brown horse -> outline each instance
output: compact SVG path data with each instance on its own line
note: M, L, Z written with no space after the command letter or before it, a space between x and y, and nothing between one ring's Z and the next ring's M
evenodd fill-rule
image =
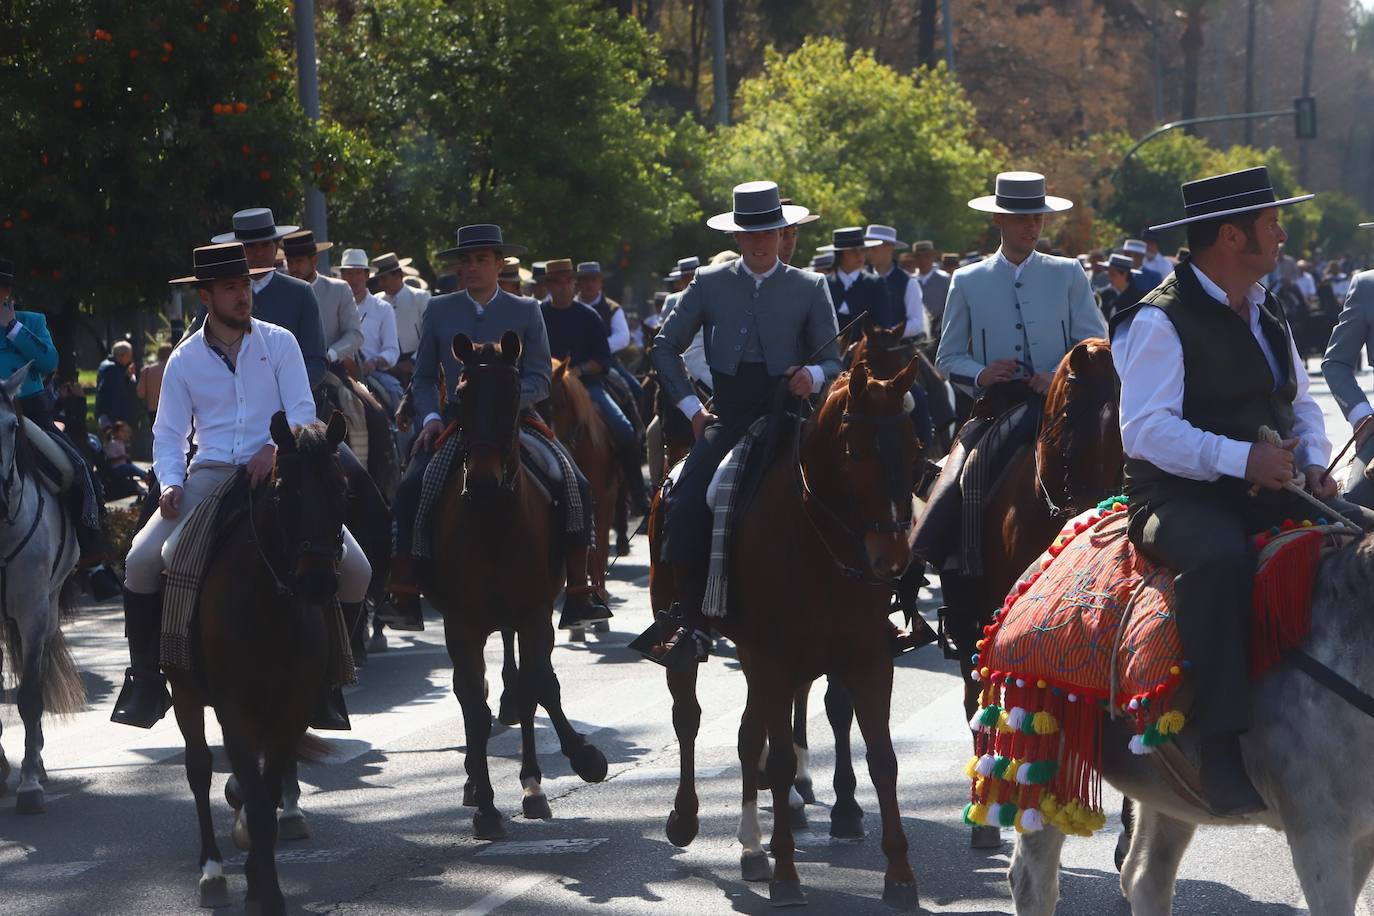
M311 750L303 741L309 716L325 682L332 641L340 636L328 624L337 584L336 565L342 545L346 483L336 449L347 433L341 414L334 413L327 427L316 422L293 434L282 412L276 413L270 428L278 452L270 484L252 490L246 515L218 541L200 592L192 636L196 673L168 670L177 722L185 741L187 779L195 799L201 834L199 897L203 907L228 906L229 898L208 800L213 760L205 738L204 706L213 706L220 724L252 845L245 867L248 911L282 915L287 911L276 872L277 807L282 795L284 773L296 754Z
M485 698L484 649L488 636L499 629L519 635L518 712L522 733L523 810L527 818L551 817L535 749L533 720L536 704L544 706L574 771L587 782L600 782L608 766L602 753L572 728L561 706L561 689L551 663L554 638L551 610L565 578L555 544L554 516L547 500L521 464L519 444L520 407L519 336L507 331L498 345L475 346L464 334L454 337L453 352L464 367L457 384L460 398L458 427L447 434L460 436L461 465L445 485L436 510L432 555L435 559L424 572L425 591L444 616L447 649L454 668L454 692L462 708L466 738L465 765L468 781L463 798L475 806L474 831L478 838L499 839L508 835L496 806L486 760L492 717Z
M738 740L743 776L743 812L739 835L745 847L741 865L745 880L767 880L770 876L757 819L758 763L766 734L770 744L766 775L773 793L774 827L771 848L776 861L769 892L775 905L799 904L804 900L795 864L788 798L796 770L790 720L795 689L827 673L848 688L867 744L869 769L881 808L886 869L884 900L903 909L916 909L917 893L897 803L897 766L888 728L893 671L888 613L893 583L911 560L905 537L911 521L911 485L917 442L903 405L918 368L914 362L890 382L873 379L863 362L837 380L816 416L797 431L795 442L767 471L747 511L740 516L730 547L731 616L715 622L718 629L735 642L750 690ZM695 692L696 667L667 673L680 749L680 784L667 826L668 839L680 847L690 843L698 831L698 801L694 781L694 744L701 717ZM650 585L656 609L665 608L674 591L668 565L654 566ZM652 556L657 556L662 532L657 510L651 522Z

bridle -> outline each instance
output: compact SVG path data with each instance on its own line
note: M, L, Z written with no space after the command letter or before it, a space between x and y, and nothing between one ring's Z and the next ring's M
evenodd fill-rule
M460 459L465 467L473 450L480 447L490 448L503 456L500 489L511 493L515 490L520 466L517 450L519 423L518 394L515 412L516 421L511 431L501 434L485 428L479 430L471 428L477 426L487 427L495 425L487 421L481 424L461 424L458 431ZM504 393L500 386L461 384L457 390L461 397L461 407L475 409L482 418L487 419L497 410L508 406L498 402L498 396ZM512 378L518 393L520 371L514 366L498 364L478 364L464 367L460 381L476 377L480 374L502 373ZM463 495L467 495L467 478L464 474Z
M295 596L296 567L301 558L313 557L336 563L342 559L344 545L342 524L336 529L328 528L329 533L322 539L301 538L293 539L287 536L284 520L286 515L282 508L279 478L270 483L267 499L275 522L275 532L284 554L288 571L284 577L278 573L265 548L257 526L255 499L256 488L249 486L248 495L248 514L250 530L250 538L260 559L272 579L278 596Z
M1033 456L1036 488L1054 518L1065 518L1076 514L1083 509L1075 506L1075 499L1070 479L1070 473L1079 427L1091 417L1099 416L1106 407L1119 399L1119 380L1110 385L1104 385L1091 392L1090 396L1066 397L1062 410L1052 423L1042 428L1035 443ZM1055 440L1061 436L1061 497L1064 501L1062 506L1057 503L1044 481L1041 459L1041 446L1053 447ZM1069 385L1086 386L1087 382L1071 370L1065 378Z

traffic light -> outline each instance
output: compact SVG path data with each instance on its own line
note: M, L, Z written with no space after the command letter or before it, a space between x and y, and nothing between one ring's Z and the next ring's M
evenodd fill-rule
M1294 103L1295 125L1296 138L1306 140L1315 139L1317 132L1317 110L1315 97L1306 96L1295 99Z

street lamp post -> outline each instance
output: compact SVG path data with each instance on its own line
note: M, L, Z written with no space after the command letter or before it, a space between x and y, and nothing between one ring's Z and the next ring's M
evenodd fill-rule
M294 0L294 15L296 35L299 100L306 116L313 121L319 121L320 113L316 43L313 0ZM321 240L328 240L326 200L324 194L316 185L307 184L305 190L304 224ZM328 253L324 252L322 268L328 267Z

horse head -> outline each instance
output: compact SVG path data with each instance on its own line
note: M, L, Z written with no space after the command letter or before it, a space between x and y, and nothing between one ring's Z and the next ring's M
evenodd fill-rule
M271 420L270 433L277 450L269 489L284 561L293 593L303 600L322 601L333 598L337 585L337 566L343 547L343 529L347 507L347 480L337 450L348 434L345 419L334 410L327 425L315 421L293 433L283 411L276 412Z
M865 361L870 377L881 379L890 379L903 370L915 354L916 348L913 342L904 340L905 321L888 328L878 326L871 318L864 316L861 338L854 346L851 356L851 367Z
M908 415L907 396L919 372L919 361L913 357L892 379L876 378L865 359L849 371L845 384L835 384L817 416L816 426L809 438L808 463L816 461L816 470L805 470L819 490L823 474L828 492L835 493L829 514L861 544L868 575L885 580L897 579L906 569L911 559L907 536L912 524L913 470L919 444ZM842 446L826 451L825 444Z
M522 342L514 332L506 331L499 344L475 344L465 334L456 335L452 343L453 354L463 366L457 385L464 474L464 494L469 495L489 495L499 490L512 488L519 467L518 448L518 425L520 410L520 376L518 366Z
M1037 485L1052 509L1070 515L1081 512L1118 491L1122 481L1123 455L1119 423L1119 385L1108 340L1090 337L1074 346L1061 362L1048 389L1039 438L1036 444Z

